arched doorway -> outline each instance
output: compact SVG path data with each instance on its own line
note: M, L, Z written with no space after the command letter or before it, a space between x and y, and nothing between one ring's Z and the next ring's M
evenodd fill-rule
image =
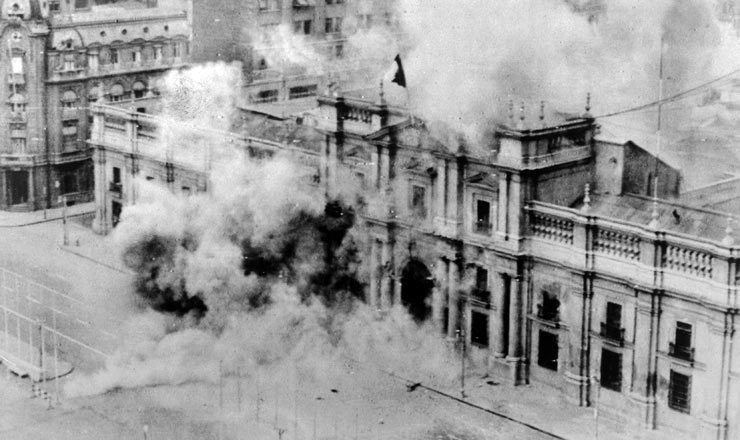
M430 315L432 310L431 297L433 283L431 278L431 274L424 264L418 260L412 259L403 270L402 275L401 301L415 320L420 321L426 320Z

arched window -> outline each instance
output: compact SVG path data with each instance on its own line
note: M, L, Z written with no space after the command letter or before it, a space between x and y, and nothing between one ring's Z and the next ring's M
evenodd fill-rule
M99 85L96 85L91 88L88 92L88 101L91 102L95 102L100 98L101 94L101 89Z
M123 99L124 91L123 86L120 84L116 84L111 87L110 94L111 101L116 102L120 101Z
M8 101L12 112L19 113L25 113L27 106L27 101L25 96L21 94L18 93L11 95Z
M132 88L134 95L135 98L142 98L145 96L147 87L146 86L142 81L137 81L133 84Z
M71 90L66 90L62 95L62 100L61 98L63 108L70 109L75 108L77 104L77 96L75 92Z

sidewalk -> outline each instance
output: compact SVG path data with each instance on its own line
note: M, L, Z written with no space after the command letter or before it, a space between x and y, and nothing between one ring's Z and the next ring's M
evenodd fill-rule
M18 212L0 211L0 228L17 227L27 226L62 219L64 214L64 208L60 207L51 209L26 212ZM67 217L73 217L95 212L95 205L93 201L88 203L77 204L67 207Z

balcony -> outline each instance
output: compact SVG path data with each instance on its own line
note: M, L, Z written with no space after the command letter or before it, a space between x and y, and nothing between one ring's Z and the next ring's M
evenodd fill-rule
M688 346L675 344L674 342L669 342L669 350L668 354L672 357L693 363L694 359L694 348Z
M477 220L473 222L473 231L478 234L490 235L492 228L492 223L489 221L481 220Z
M24 74L20 73L11 73L9 74L8 75L8 84L11 85L24 85L25 83L25 78Z
M122 193L122 184L119 182L110 182L109 185L109 191L113 193L117 194L118 197L120 197Z
M559 310L551 307L544 307L543 304L537 304L537 308L536 317L541 320L553 323L559 323Z
M474 288L470 291L470 295L469 297L473 305L486 308L490 307L490 291L478 288Z
M561 164L585 159L591 157L591 150L590 146L583 146L581 147L569 148L546 154L529 156L530 155L516 156L499 154L495 152L492 153L491 160L496 164L513 168L530 169L539 169Z
M620 346L624 346L624 339L625 329L618 325L601 322L600 325L600 335L604 340L610 341L619 345Z

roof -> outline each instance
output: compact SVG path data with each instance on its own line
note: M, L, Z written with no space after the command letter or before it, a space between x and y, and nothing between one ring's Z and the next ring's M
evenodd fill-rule
M247 136L264 139L311 151L319 152L324 138L315 128L304 125L297 124L294 120L277 120L267 115L252 113L242 114L241 119L231 131Z
M286 119L295 116L301 116L302 114L318 107L318 103L315 96L297 99L268 103L250 104L238 107L244 112L248 112L272 117L276 119Z
M700 237L719 242L725 237L728 218L731 214L691 207L659 199L657 205L658 219L662 229L695 237ZM639 225L647 226L652 219L653 199L648 197L630 194L620 196L614 195L592 194L589 213L620 220ZM736 240L740 237L740 230L736 230L732 234Z

